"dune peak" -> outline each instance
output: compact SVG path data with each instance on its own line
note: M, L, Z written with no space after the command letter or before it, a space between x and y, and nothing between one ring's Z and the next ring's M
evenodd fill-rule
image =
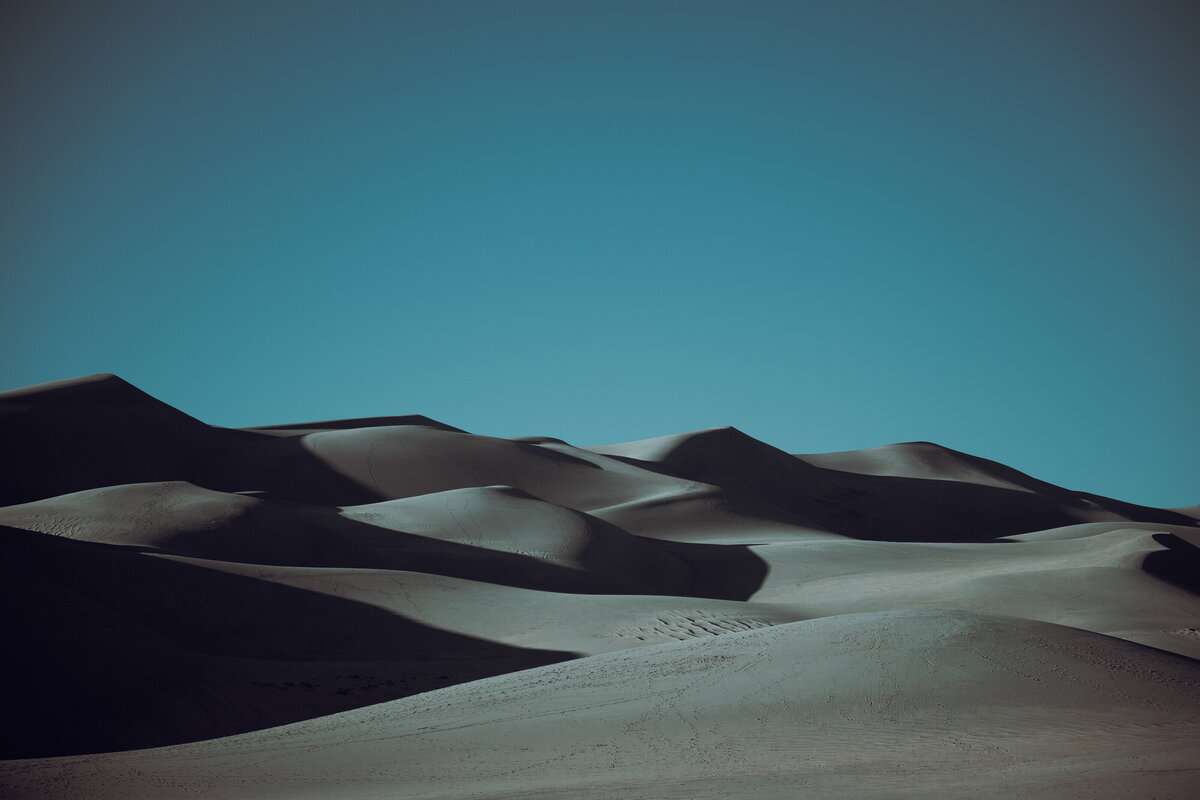
M472 434L416 413L227 429L207 425L107 373L2 392L0 532L7 577L0 585L12 679L0 686L8 735L0 745L0 794L36 798L76 795L100 798L249 797L559 797L794 797L797 785L818 796L1180 796L1200 753L1195 697L1200 681L1200 520L1195 509L1152 509L1052 485L1000 463L924 440L833 453L793 455L729 425L583 449L551 436L496 437Z

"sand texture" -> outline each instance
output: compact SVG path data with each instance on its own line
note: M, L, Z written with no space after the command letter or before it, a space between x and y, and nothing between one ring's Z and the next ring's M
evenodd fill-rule
M0 797L27 798L644 798L1194 798L1200 791L1200 512L1140 506L1055 486L995 462L922 441L839 453L793 455L727 427L588 448L545 437L506 439L475 435L417 414L224 430L190 417L110 374L0 392L0 535L6 655Z

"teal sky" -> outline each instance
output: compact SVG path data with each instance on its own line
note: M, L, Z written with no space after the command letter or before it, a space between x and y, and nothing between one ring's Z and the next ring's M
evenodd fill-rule
M1191 2L582 2L32 2L0 11L0 373L7 388L94 372L113 372L202 420L228 426L416 412L483 434L550 434L584 446L728 424L791 452L820 452L924 439L997 460L1064 486L1159 506L1200 504L1200 7Z

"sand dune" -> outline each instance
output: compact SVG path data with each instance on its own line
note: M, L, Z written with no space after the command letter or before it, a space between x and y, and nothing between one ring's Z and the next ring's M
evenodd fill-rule
M752 549L771 568L754 601L803 608L809 616L901 608L912 609L950 608L1001 613L1114 635L1193 657L1200 657L1200 602L1195 581L1200 577L1195 546L1183 540L1199 531L1186 527L1121 523L1094 523L1012 538L1016 543L923 543L836 541L768 545Z
M7 772L7 786L21 796L44 797L47 784L87 786L92 797L186 797L200 784L218 796L289 797L303 796L380 797L392 786L413 798L539 797L644 798L847 796L900 797L1012 796L1185 797L1197 778L1196 738L1200 733L1200 667L1192 660L1070 628L993 615L929 611L842 615L696 641L629 650L485 680L292 726L194 745L93 758L23 762ZM254 754L228 769L238 753Z
M862 539L898 541L979 541L1082 522L1126 520L1191 525L1195 519L1174 511L1148 508L1055 487L998 464L930 444L897 445L873 450L817 456L792 456L728 427L587 449L681 478L716 486L736 495L751 498L788 514L798 525Z
M368 603L263 579L260 567L244 572L199 561L151 554L120 547L77 542L8 528L2 530L7 563L15 576L3 585L5 622L10 644L4 747L6 757L146 747L261 728L571 657L571 653L549 652L465 636L434 628Z
M797 458L811 465L839 471L870 475L943 480L1055 495L1064 494L1059 488L1001 464L927 442L910 442L883 446L863 450L818 454L796 455Z
M204 489L184 481L106 487L0 509L0 524L85 541L144 548L161 553L205 559L271 565L420 571L548 590L644 594L667 593L742 598L758 586L764 567L746 548L657 541L634 536L599 518L539 500L512 487L475 487L343 508L330 508Z
M0 504L7 505L98 487L125 483L177 479L189 472L192 461L205 452L238 445L249 435L210 427L155 399L117 377L105 374L51 383L0 393L0 428L4 435L5 480L0 485Z
M1200 524L1194 509L1151 509L1055 486L995 462L926 442L836 453L793 455L726 427L582 449L550 436L507 439L475 435L418 414L232 429L209 426L106 374L0 393L6 479L0 499L0 542L6 557L3 612L10 664L0 777L3 796L26 797L832 797L1185 797L1200 777Z

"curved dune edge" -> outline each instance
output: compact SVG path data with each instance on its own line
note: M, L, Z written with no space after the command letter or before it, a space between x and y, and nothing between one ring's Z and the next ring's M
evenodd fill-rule
M197 744L105 756L18 762L5 769L5 787L22 797L46 797L65 784L96 798L187 797L201 787L210 795L269 797L303 796L448 798L569 796L591 798L731 796L795 797L797 791L824 797L904 797L1025 796L1043 786L1055 787L1046 796L1126 797L1132 791L1177 798L1194 786L1200 717L1200 663L1076 629L1008 617L933 610L842 615L696 641L636 649L506 675L290 726Z
M0 487L0 541L9 577L0 587L11 677L0 693L5 713L0 783L4 796L503 797L744 797L1174 796L1200 760L1194 702L1200 643L1200 521L1195 509L1152 509L1054 486L1000 464L924 441L830 454L795 456L727 427L582 449L546 435L506 439L475 435L418 414L226 429L206 425L110 374L0 393L0 430L9 480Z

